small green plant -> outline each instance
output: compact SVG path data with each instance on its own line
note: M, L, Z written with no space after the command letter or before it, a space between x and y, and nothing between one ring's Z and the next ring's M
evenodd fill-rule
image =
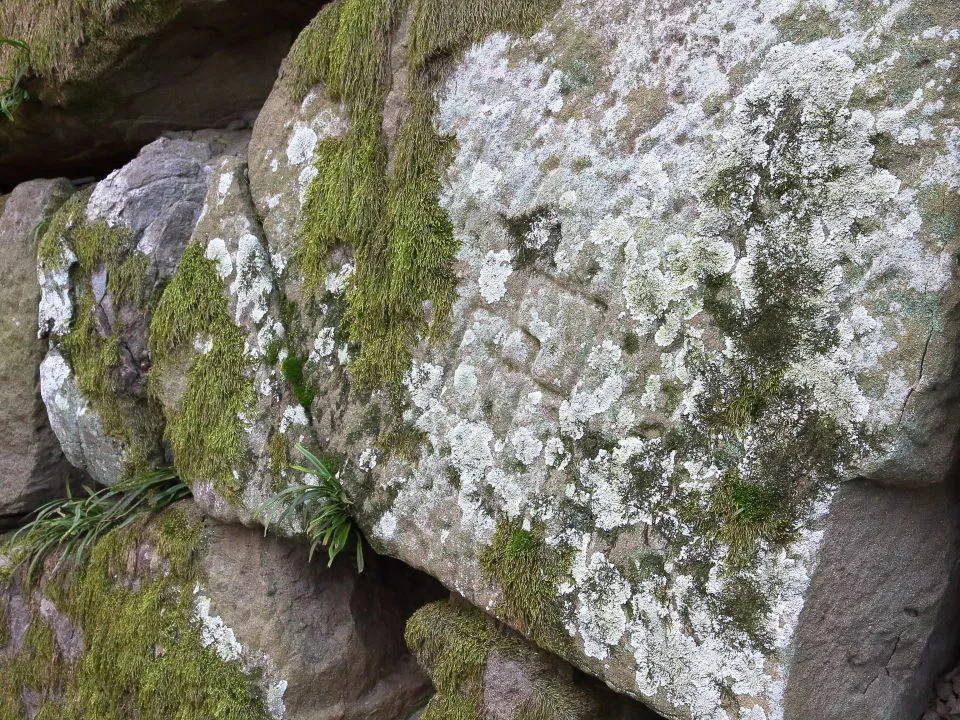
M298 519L311 543L309 557L311 561L316 548L323 546L328 550L328 568L340 552L344 550L351 538L355 535L356 547L356 560L358 571L362 573L364 566L362 536L352 517L352 502L346 493L338 476L329 469L327 465L299 443L295 448L304 457L309 467L293 465L293 469L312 475L318 480L317 484L303 484L293 485L280 491L257 509L256 515L263 519L265 535L271 523Z
M20 62L14 62L9 75L0 76L0 103L0 110L10 121L14 120L13 112L20 104L29 99L29 95L21 83L29 68L30 49L27 43L0 36L0 46L7 46L13 48L16 58L20 57Z
M93 545L110 531L122 529L147 514L159 511L177 501L190 496L190 489L180 480L176 469L166 468L143 473L111 487L98 490L86 489L86 497L74 497L68 485L67 497L48 502L36 510L31 520L10 537L5 544L11 551L12 564L6 569L10 574L23 565L27 565L27 583L31 584L47 558L53 551L62 551L61 560L71 560L77 567L81 564Z

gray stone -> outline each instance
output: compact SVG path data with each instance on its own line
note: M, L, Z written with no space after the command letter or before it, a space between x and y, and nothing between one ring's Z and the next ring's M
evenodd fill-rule
M823 550L801 614L785 697L788 720L845 720L854 716L891 720L920 717L930 699L930 690L945 666L956 658L960 645L955 630L960 611L960 515L955 488L943 485L913 490L882 489L863 481L850 483L835 498L831 512L833 520L823 539Z
M40 333L50 337L51 350L41 368L41 383L50 421L72 465L87 471L99 484L113 484L127 472L130 463L141 465L162 461L162 413L147 391L147 378L151 367L149 332L152 305L173 274L203 209L209 179L222 154L244 154L249 134L239 131L206 131L195 133L177 133L146 146L136 158L98 183L80 207L63 208L71 214L45 240L60 253L60 261L40 267L41 288ZM146 266L141 278L143 295L118 304L110 294L110 278L121 269L110 262L90 270L88 277L79 272L72 233L83 225L122 233L126 244L119 252L128 260L142 258ZM76 328L78 299L81 292L91 292L95 331L102 342L117 342L117 361L104 370L111 384L105 392L111 407L104 407L102 397L84 397L65 339Z
M395 720L417 706L429 691L429 683L403 644L403 626L408 616L422 604L437 597L443 589L398 562L368 554L364 572L358 575L347 556L338 560L331 569L318 561L307 563L305 545L264 537L258 530L218 524L213 527L211 543L203 563L208 577L205 589L211 600L211 610L236 632L238 640L251 651L268 655L274 673L288 683L283 698L288 720Z
M0 434L4 439L0 452L0 525L4 524L6 517L23 515L41 503L63 492L69 469L48 423L39 390L39 368L46 345L36 336L35 325L40 296L36 273L37 244L44 225L75 188L64 180L40 180L22 184L4 199L0 199L0 348Z

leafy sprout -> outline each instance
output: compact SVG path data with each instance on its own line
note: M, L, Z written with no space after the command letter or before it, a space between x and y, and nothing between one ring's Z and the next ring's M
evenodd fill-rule
M13 110L29 98L29 95L21 83L29 68L30 48L26 43L0 36L0 47L5 46L13 48L16 57L17 51L21 52L24 59L21 63L14 63L11 74L0 76L0 105L0 110L10 121L14 121Z
M95 490L85 487L86 497L74 497L68 485L66 497L47 502L35 511L31 520L10 537L5 544L11 551L12 565L5 569L11 573L23 564L27 566L27 585L31 584L47 558L53 551L62 550L61 561L68 559L79 566L95 542L110 531L126 527L145 515L158 511L177 501L190 496L190 490L179 478L175 468L165 468L144 473L105 489Z
M311 561L316 548L323 546L328 550L328 568L354 535L356 544L356 560L358 571L362 573L364 566L362 536L352 517L352 502L346 493L338 477L317 457L299 443L296 448L309 466L293 466L293 468L316 478L317 484L298 484L285 488L261 505L255 514L263 519L265 535L272 523L299 521L304 533L311 542L309 557Z

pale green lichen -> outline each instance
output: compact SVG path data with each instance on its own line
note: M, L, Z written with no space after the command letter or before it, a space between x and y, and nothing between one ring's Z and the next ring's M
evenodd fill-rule
M82 634L85 650L74 663L63 657L55 642L51 626L36 615L32 618L22 651L0 664L0 719L13 720L24 716L22 688L29 688L43 703L40 717L85 720L204 718L215 720L266 720L269 716L252 680L236 662L224 662L212 647L203 647L200 625L194 615L194 586L203 579L199 563L204 537L201 521L174 507L149 524L139 523L113 531L96 543L86 564L74 573L48 574L40 588ZM131 554L146 543L156 549L157 563L134 581L127 576Z
M90 192L74 195L52 218L38 245L38 263L41 270L51 270L62 264L69 252L77 259L69 269L75 304L70 330L58 339L59 347L68 359L80 392L96 411L106 433L124 443L126 448L123 475L128 476L145 469L159 452L158 442L162 425L162 415L154 401L125 392L120 383L121 348L124 325L120 319L124 308L133 308L135 313L148 314L156 297L147 283L147 257L133 248L129 231L122 225L111 227L106 222L89 223L84 215ZM97 304L92 283L93 274L106 272L106 285L113 316L113 325Z
M408 4L402 0L341 0L322 11L299 38L292 53L295 92L300 98L321 81L332 98L346 103L351 126L343 139L324 139L317 148L316 174L307 191L304 207L304 225L298 257L308 290L318 290L325 275L327 253L333 245L344 243L353 247L356 267L345 320L350 341L360 347L350 366L359 386L386 386L398 392L411 349L422 335L434 341L445 333L457 282L451 268L457 246L450 223L438 202L439 170L451 159L451 140L438 135L432 123L437 108L433 92L445 61L474 41L498 29L527 34L539 26L556 2L423 2L417 7L410 30L408 85L404 90L404 114L394 143L392 172L388 172L388 149L381 125L390 79L389 54L391 34ZM432 307L429 317L424 309L425 302Z
M186 362L186 389L176 406L168 409L166 434L171 444L175 463L188 483L210 481L225 498L236 498L241 488L234 472L247 463L246 433L240 416L256 398L253 382L248 373L243 334L230 318L224 285L213 261L205 257L202 245L194 242L184 252L176 273L159 300L150 328L150 349L156 378L168 372L183 372ZM197 352L194 347L196 341L211 343L209 352Z

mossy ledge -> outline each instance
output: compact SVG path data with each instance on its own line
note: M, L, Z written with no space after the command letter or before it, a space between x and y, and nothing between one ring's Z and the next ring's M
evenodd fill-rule
M147 256L133 249L129 231L122 225L111 227L106 222L89 223L84 215L91 191L76 193L55 215L39 241L38 264L41 270L53 270L71 261L70 278L75 304L69 331L57 339L59 346L69 361L81 393L96 411L106 433L125 444L124 479L146 469L160 452L159 443L163 422L159 406L152 400L125 392L120 383L121 347L124 328L121 307L133 307L138 314L149 314L157 295L147 280ZM93 274L104 271L113 312L111 318L99 308L92 282Z
M450 60L472 43L497 30L527 35L538 29L559 3L553 0L520 3L515 0L427 0L416 5L410 29L409 70L401 122L394 141L392 170L381 122L391 78L389 61L391 37L409 3L405 0L339 0L323 10L297 40L291 55L294 93L300 100L321 81L332 98L345 103L351 125L345 137L322 140L317 152L316 175L307 190L304 207L304 224L297 258L308 292L320 291L326 273L328 250L344 242L353 248L356 266L344 319L349 340L360 348L351 363L352 376L360 387L384 386L398 393L413 348L423 336L432 342L444 336L458 281L451 267L458 247L449 219L439 205L440 173L451 157L453 138L439 136L432 123L437 110L433 92Z
M154 365L150 380L155 383L167 373L187 372L185 391L176 407L168 409L166 435L170 442L175 462L186 482L209 481L226 499L236 499L241 489L235 470L244 466L247 460L246 433L240 416L255 400L255 391L244 347L244 337L229 315L224 283L219 276L214 262L205 257L203 245L194 241L184 252L176 273L160 298L150 327L150 350Z
M0 663L0 719L24 718L23 689L28 688L41 704L35 718L74 720L205 718L213 720L265 720L269 717L252 677L245 674L238 663L222 661L213 647L204 648L194 608L194 587L203 580L198 558L205 542L202 521L181 507L171 508L149 523L140 522L111 532L95 544L85 565L69 572L48 573L38 590L83 633L85 650L74 660L66 657L55 641L52 627L37 612L33 615L21 652ZM145 545L152 547L156 556L150 570L133 579L128 576L131 561Z
M0 6L0 35L21 41L29 47L29 54L21 49L0 49L0 75L8 75L11 68L28 64L31 74L52 82L54 86L71 81L90 81L108 67L135 40L150 34L174 18L180 10L180 0L57 0L38 2L34 0L5 0Z
M535 651L478 609L457 601L439 601L420 608L408 621L405 636L408 646L433 680L437 693L427 706L421 720L481 720L485 670L491 654L497 652L536 668L536 677L531 695L525 700L515 716L517 720L584 720L597 715L592 702L573 684L545 671L547 667Z

